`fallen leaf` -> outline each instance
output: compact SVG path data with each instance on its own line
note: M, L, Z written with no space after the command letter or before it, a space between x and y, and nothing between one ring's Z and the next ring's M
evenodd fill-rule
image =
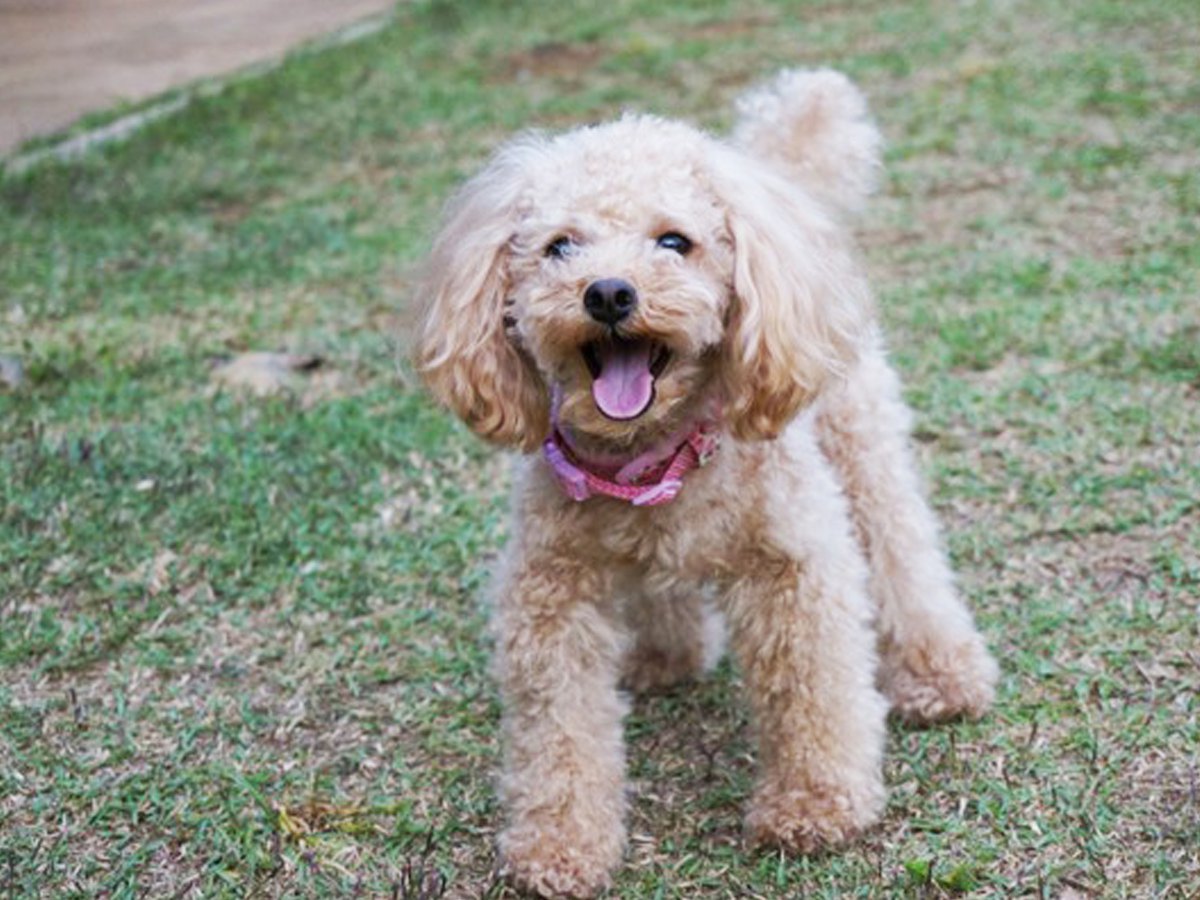
M325 361L320 357L313 355L260 352L250 352L238 356L217 366L212 372L212 380L220 386L248 392L257 396L266 396L294 387L300 375L310 373L320 368Z
M0 355L0 386L14 390L20 387L24 382L24 370L20 359L14 356L6 355Z

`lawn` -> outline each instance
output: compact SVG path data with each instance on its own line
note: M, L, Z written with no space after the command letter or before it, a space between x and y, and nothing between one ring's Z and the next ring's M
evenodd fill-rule
M835 65L863 86L888 141L886 183L858 230L917 421L915 439L960 581L1004 670L998 706L984 721L925 730L892 725L885 773L891 796L884 821L848 850L814 859L745 849L739 820L753 775L749 726L729 664L700 686L637 701L627 725L633 793L630 849L612 897L1200 897L1200 32L1195 0L954 2L473 3L405 2L387 28L352 44L298 52L277 68L212 86L121 144L0 178L0 355L24 370L0 394L0 897L507 896L493 876L498 706L489 678L479 591L504 536L506 462L427 402L403 367L412 274L447 194L512 131L601 120L629 106L684 117L720 131L737 92L783 65ZM266 397L221 382L221 362L253 350L302 354L310 363Z

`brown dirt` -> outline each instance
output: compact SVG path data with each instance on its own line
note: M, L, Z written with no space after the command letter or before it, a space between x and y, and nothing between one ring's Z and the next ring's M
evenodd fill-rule
M600 45L586 43L576 44L551 42L537 45L528 50L515 53L506 59L500 70L505 78L520 81L536 78L569 78L581 80L602 60L607 50Z

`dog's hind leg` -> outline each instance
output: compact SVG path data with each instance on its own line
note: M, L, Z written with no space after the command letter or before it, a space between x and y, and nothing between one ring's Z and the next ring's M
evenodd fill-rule
M880 653L880 685L898 715L914 722L930 722L964 715L977 718L991 706L998 671L966 607L955 591L951 570L940 545L936 520L925 498L909 444L910 413L903 401L898 377L886 360L881 339L873 342L844 382L823 398L817 422L820 445L840 477L851 506L856 532L870 562L870 592L875 603Z
M636 692L659 690L696 678L718 661L723 646L723 629L717 612L698 585L670 583L663 585L642 584L632 591L626 603L625 620L633 641L623 663L622 686Z

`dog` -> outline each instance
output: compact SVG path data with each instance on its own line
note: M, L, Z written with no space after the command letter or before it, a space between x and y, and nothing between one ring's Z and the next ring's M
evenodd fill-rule
M806 853L842 844L879 819L886 798L881 770L887 712L917 723L983 715L993 701L997 667L956 589L908 445L910 416L891 366L848 224L873 189L880 170L881 138L859 90L839 72L788 70L740 98L732 135L723 140L684 123L638 114L552 136L534 133L511 140L450 201L423 275L415 364L433 395L485 440L523 452L515 476L513 532L495 579L491 618L502 707L504 827L497 841L502 870L515 885L543 895L590 896L608 885L625 847L624 689L661 688L699 676L716 654L713 621L722 622L750 705L760 768L745 818L748 839Z

